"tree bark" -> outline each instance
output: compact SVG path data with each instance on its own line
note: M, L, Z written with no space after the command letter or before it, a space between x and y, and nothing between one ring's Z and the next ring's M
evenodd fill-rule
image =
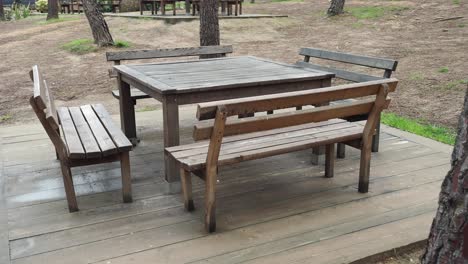
M327 13L329 16L333 16L338 15L343 13L344 6L345 2L345 0L332 0L331 3L331 4L327 12Z
M84 11L90 25L94 39L94 43L100 46L107 46L114 45L114 42L109 30L108 26L100 10L100 6L97 4L96 0L82 0L83 6Z
M58 19L59 18L58 9L58 1L56 0L48 0L48 12L46 20L54 19Z
M4 11L3 0L0 0L0 21L1 21L5 20Z
M218 0L201 0L200 3L200 46L209 46L220 45L219 19L218 18ZM206 56L202 56L199 58L208 58ZM213 57L212 55L208 57ZM217 57L215 54L214 57Z
M461 263L468 263L468 162L467 158L468 152L468 88L465 96L464 107L459 118L458 133L451 159L451 168L443 181L439 198L439 206L435 217L432 224L426 249L421 259L422 264L427 264L452 263L456 264Z

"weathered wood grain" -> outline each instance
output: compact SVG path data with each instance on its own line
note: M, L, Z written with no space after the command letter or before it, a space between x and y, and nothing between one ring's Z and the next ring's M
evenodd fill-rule
M106 52L106 57L107 61L135 60L138 59L163 58L175 57L190 56L210 55L215 54L221 54L225 55L233 52L233 47L230 45L226 45L224 46L206 46L198 47L178 48L166 49L144 50L127 51L117 52Z
M370 67L376 68L383 69L395 70L397 66L397 61L389 59L385 59L360 55L351 54L312 48L302 48L299 52L300 55L318 58L325 59L354 64Z
M97 143L92 131L89 125L85 119L79 107L69 107L68 110L70 114L72 120L74 124L82 146L86 153L86 158L96 158L101 157L101 150L98 143ZM78 143L72 142L67 142L74 145ZM62 113L61 116L64 115L65 118L66 113ZM67 123L61 125L66 127ZM74 146L69 146L72 147Z
M331 87L295 92L266 95L261 96L204 103L198 104L197 115L198 120L202 120L214 118L217 105L225 105L229 116L253 112L259 112L299 106L321 104L321 103L361 97L377 94L381 84L385 83L389 85L390 92L394 92L398 82L396 79L385 79L387 80L373 81L362 83L349 84Z
M67 144L66 144L69 157L73 159L86 158L86 153L84 149L77 131L72 118L69 111L67 107L62 107L58 109L59 116L61 125L62 133Z

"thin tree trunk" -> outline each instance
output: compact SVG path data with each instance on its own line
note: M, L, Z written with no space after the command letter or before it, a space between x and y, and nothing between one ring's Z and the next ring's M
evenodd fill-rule
M95 44L99 46L106 46L113 45L114 43L112 36L110 33L108 26L100 10L100 6L97 4L96 0L82 0L83 4L83 8L91 28Z
M456 264L461 263L468 263L468 162L467 158L468 152L468 88L465 97L464 106L459 119L458 135L451 159L451 168L443 181L439 198L439 207L432 224L426 249L421 259L422 264L427 264L452 263Z
M201 0L200 3L200 46L209 46L220 45L219 19L218 18L218 0ZM204 56L200 58L207 58ZM218 57L216 55L213 57ZM214 56L210 56L208 57L212 57Z
M3 0L0 0L0 21L1 21L5 20L4 11Z
M47 20L53 19L57 19L59 18L58 9L58 1L56 0L48 0L48 9Z
M333 16L338 15L343 13L344 6L345 2L345 0L332 0L331 3L331 4L327 12L327 13L329 16Z

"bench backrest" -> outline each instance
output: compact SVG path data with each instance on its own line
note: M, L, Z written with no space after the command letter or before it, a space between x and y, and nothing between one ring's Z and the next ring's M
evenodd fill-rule
M115 65L120 65L121 61L129 60L150 59L159 59L166 58L183 57L200 56L201 58L205 56L212 56L225 57L228 53L233 53L233 49L232 45L225 45L223 46L207 46L195 47L179 48L165 49L143 50L126 51L118 52L106 52L106 57L107 61L113 61ZM110 77L115 77L117 76L116 72L111 69L109 71Z
M398 80L394 79L384 79L375 81L363 82L310 90L269 95L198 104L197 119L205 121L195 125L193 135L195 140L210 139L207 158L207 168L215 168L219 155L223 136L230 136L248 133L257 132L315 122L319 122L337 118L343 118L358 115L369 115L363 130L363 144L370 146L371 139L382 110L388 107L390 101L387 97L388 93L396 91ZM227 120L227 117L242 114L275 110L296 107L305 105L323 105L311 109L279 113L255 117ZM333 101L342 100L356 98L345 103L326 105Z
M30 76L34 84L33 95L30 99L30 103L40 121L56 148L59 154L65 154L65 145L60 136L59 131L59 122L57 117L57 113L54 101L52 94L37 65L32 68L30 72Z
M392 72L396 70L398 62L394 60L390 59L372 57L352 54L330 51L312 48L302 48L299 53L300 55L304 56L304 61L296 63L297 65L323 71L331 72L335 73L336 77L342 79L354 82L363 82L382 79L391 77ZM376 76L344 70L312 63L310 61L310 57L357 65L384 70L383 77Z

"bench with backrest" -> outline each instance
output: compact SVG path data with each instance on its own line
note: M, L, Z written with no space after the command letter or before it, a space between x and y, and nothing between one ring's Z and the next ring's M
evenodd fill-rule
M368 192L372 137L381 111L388 106L390 101L387 97L388 93L395 92L398 80L394 79L381 80L316 89L311 90L204 103L198 105L197 117L200 122L194 126L194 138L197 142L191 144L165 148L166 153L181 165L181 179L185 208L190 211L194 209L191 186L191 173L204 179L206 187L205 200L205 228L210 232L215 231L216 226L215 215L215 195L218 167L321 146L326 148L325 177L333 177L335 143L346 143L361 150L361 155L358 190L362 193ZM311 109L292 111L239 119L227 118L235 115L275 110L303 106L308 105L323 105ZM357 115L365 115L369 118L364 126L356 122L349 122L343 118ZM358 98L358 100L338 104L324 105L333 101Z
M298 54L303 55L305 60L295 63L300 66L335 73L336 78L337 78L352 82L363 82L375 80L379 80L391 77L392 73L396 70L398 62L391 59L380 58L344 53L313 48L302 48ZM333 61L345 64L357 65L367 67L378 69L384 71L382 76L375 76L367 74L329 66L322 65L310 62L311 57L329 61ZM380 116L377 124L377 131L373 139L372 148L372 152L378 152L379 145L380 125ZM337 154L338 158L344 158L345 154L344 144L339 144ZM366 120L368 116L352 116L346 119L352 121L359 121Z
M33 95L30 99L30 104L55 147L57 157L60 161L66 195L70 212L78 211L78 207L72 178L71 169L73 167L120 161L121 165L123 198L124 202L132 202L129 155L132 145L120 129L119 127L114 124L110 116L101 104L90 105L86 105L78 107L61 107L56 109L51 91L39 70L38 66L34 66L30 74L34 84L34 91Z
M107 61L111 61L116 65L120 65L122 61L126 61L148 59L158 59L182 57L191 57L195 56L204 57L224 57L228 54L233 52L233 47L230 45L225 45L223 46L206 46L196 47L178 48L166 49L144 50L140 50L116 52L107 52L106 57ZM150 98L150 96L138 89L132 88L131 91L131 98L133 102L132 109L130 111L134 112L134 105L136 105L137 100L141 99ZM109 69L109 76L112 78L116 78L118 73L113 69ZM116 100L120 98L119 90L113 90L112 93Z

